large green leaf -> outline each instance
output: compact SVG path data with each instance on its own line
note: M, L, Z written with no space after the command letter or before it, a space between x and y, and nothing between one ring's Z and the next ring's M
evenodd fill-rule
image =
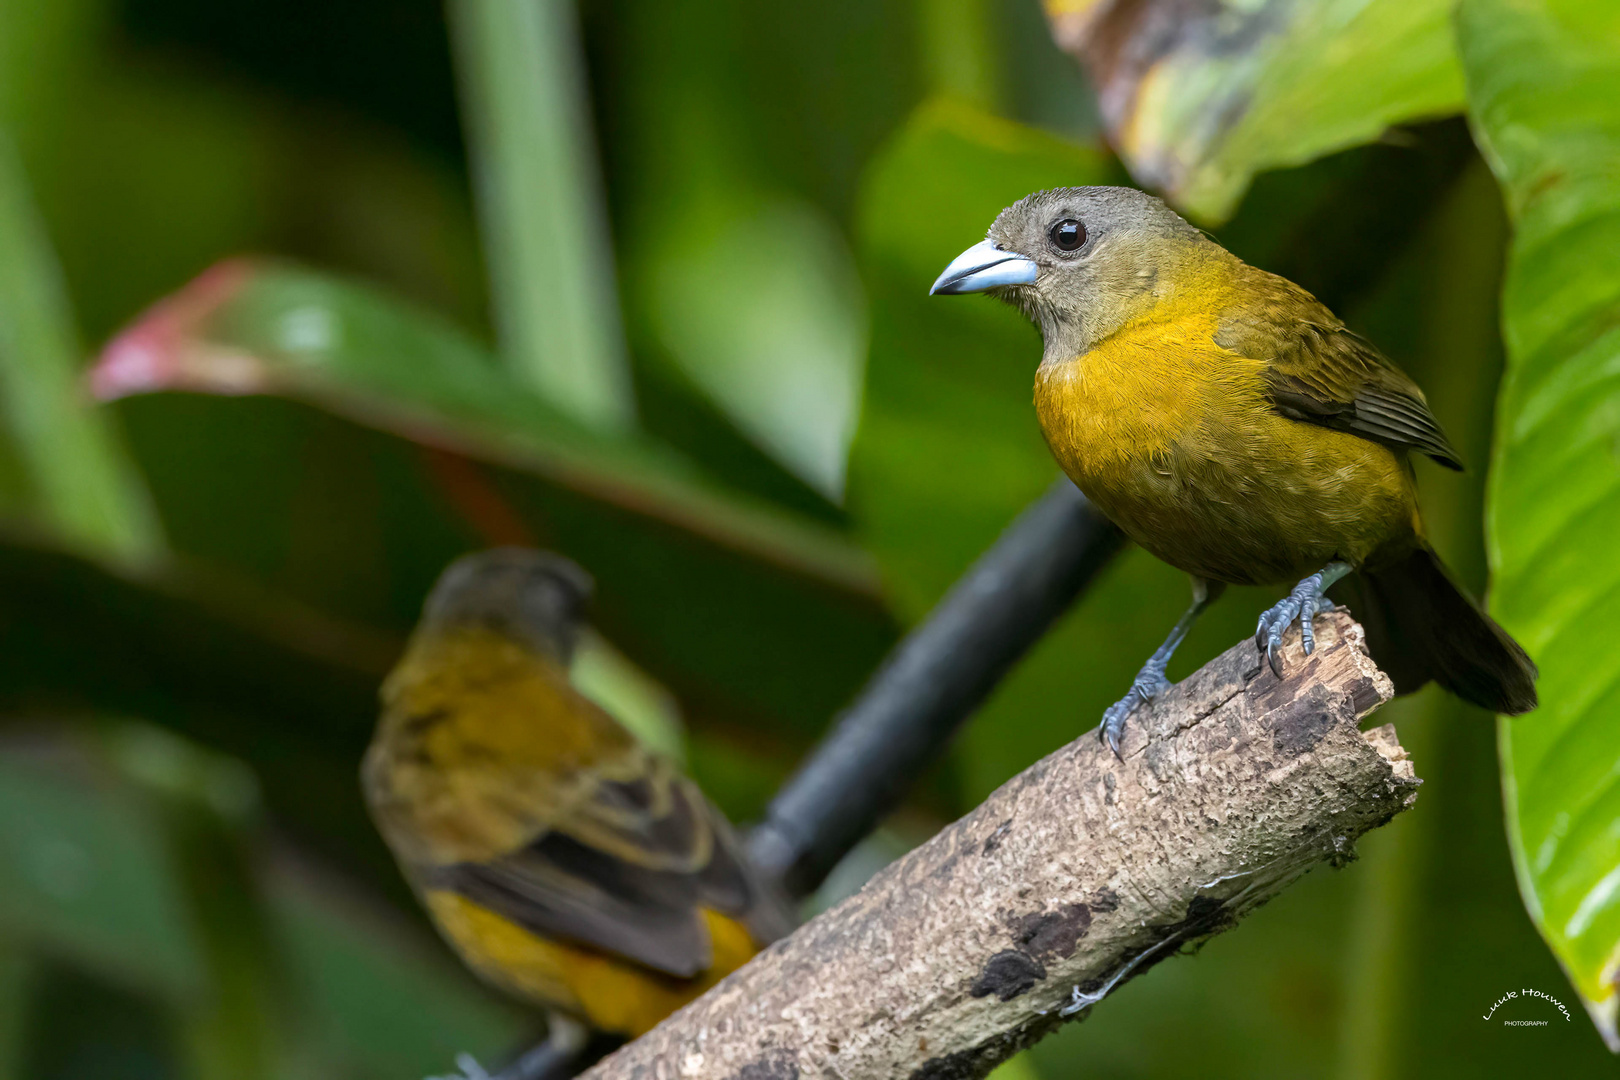
M850 438L858 418L867 318L861 283L844 229L859 172L873 149L900 123L917 98L917 0L826 0L812 5L761 4L753 0L691 0L678 5L641 5L634 10L586 4L587 36L596 70L623 73L595 103L610 172L617 242L642 404L651 428L655 409L644 380L667 375L701 395L772 459L826 498L840 499Z
M155 555L163 545L148 495L108 419L88 407L77 381L83 357L80 335L49 225L35 202L38 191L51 191L53 176L32 174L44 148L54 149L61 141L65 110L85 73L105 12L97 0L74 0L43 6L0 0L0 414L4 419L4 448L0 450L0 500L8 513L47 523L66 541L101 554L136 560Z
M582 423L622 430L634 422L634 405L614 282L599 175L592 154L582 58L573 5L553 3L512 3L507 0L454 0L447 6L455 40L465 116L479 191L484 240L504 359L514 374Z
M103 400L154 390L186 390L226 395L277 394L297 398L439 448L525 469L614 505L667 522L749 555L856 590L869 583L861 553L824 528L802 524L761 504L746 504L721 494L678 457L649 443L601 437L581 427L500 369L488 353L444 323L352 283L278 264L232 262L216 266L109 344L91 376L91 386Z
M1339 1076L1371 1078L1506 1075L1598 1076L1607 1066L1602 1042L1585 1026L1574 1022L1533 1041L1501 1020L1561 1020L1554 1006L1525 996L1506 1003L1487 1024L1482 1017L1506 989L1535 988L1574 1001L1560 990L1561 974L1519 903L1501 815L1500 773L1490 715L1432 687L1391 703L1379 717L1398 726L1403 743L1426 773L1421 804L1412 815L1367 839L1351 876L1355 900L1343 930L1344 966ZM1458 577L1478 596L1487 580L1482 508L1497 388L1502 363L1498 298L1509 230L1495 180L1477 156L1411 235L1408 248L1363 303L1344 309L1345 316L1415 378L1469 468L1458 474L1425 460L1414 463L1428 536Z
M159 390L203 391L199 394L140 394L119 405L176 547L200 560L234 567L321 610L398 635L413 623L426 590L445 563L460 552L498 542L538 543L571 554L597 578L597 618L607 636L679 694L696 723L715 716L809 735L846 699L893 637L867 556L837 531L766 503L731 495L678 456L649 441L605 438L573 424L501 369L489 354L442 322L359 286L290 268L236 263L217 268L157 308L108 347L91 380L102 396Z
M844 241L827 215L806 200L756 196L739 181L715 181L715 190L671 213L668 227L657 230L642 244L648 326L679 370L756 443L796 475L832 500L842 499L848 448L859 409L867 320L860 278Z
M1526 717L1499 722L1509 834L1526 904L1611 1046L1620 1052L1618 980L1620 972L1620 750L1620 661L1605 623L1620 591L1620 563L1613 557L1620 526L1620 103L1620 8L1605 0L1464 0L1457 23L1476 130L1505 191L1516 231L1504 294L1504 323L1508 354L1490 496L1490 531L1495 611L1541 665L1541 709Z
M1257 172L1302 163L1343 148L1379 138L1388 126L1460 111L1464 94L1448 20L1451 0L1273 0L1261 3L1227 0L1190 7L1179 0L1043 0L1058 43L1088 63L1111 138L1141 184L1163 191L1173 202L1204 221L1228 218Z
M0 123L0 409L6 431L24 465L37 513L67 540L104 554L133 558L150 557L161 547L161 540L147 494L105 416L88 408L78 387L79 347L61 276L7 132Z

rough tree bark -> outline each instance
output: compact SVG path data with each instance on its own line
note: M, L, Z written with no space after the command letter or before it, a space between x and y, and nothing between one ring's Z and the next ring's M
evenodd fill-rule
M906 1077L956 1080L977 1077L1066 1021L1081 1016L1122 982L1188 945L1225 929L1322 860L1338 864L1352 857L1354 840L1413 803L1418 782L1391 726L1362 733L1357 722L1389 698L1393 688L1365 653L1360 627L1342 612L1318 619L1318 650L1306 659L1295 634L1284 650L1286 678L1273 677L1250 641L1230 649L1131 720L1119 761L1090 732L1014 778L968 815L873 878L861 892L779 942L698 1000L584 1074L591 1080L887 1080Z

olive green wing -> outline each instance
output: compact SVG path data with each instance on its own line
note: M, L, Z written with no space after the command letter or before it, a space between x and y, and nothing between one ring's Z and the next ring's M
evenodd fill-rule
M1427 405L1420 388L1376 351L1370 343L1345 329L1304 324L1292 337L1294 348L1279 352L1267 373L1268 391L1276 411L1287 417L1343 431L1389 445L1413 449L1454 470L1463 470L1462 462Z
M1346 328L1306 292L1282 282L1267 303L1256 305L1260 316L1248 311L1225 318L1216 336L1217 344L1250 358L1268 361L1267 392L1275 411L1288 418L1346 432L1391 446L1416 450L1459 472L1464 465L1427 405L1422 390L1369 342Z
M427 868L421 875L428 888L451 890L541 936L591 948L675 977L693 977L711 964L710 941L699 911L704 907L741 917L757 905L756 887L741 862L727 824L690 781L656 761L654 773L600 781L587 800L521 849L492 860L459 862Z
M575 797L547 814L553 823L520 848L497 858L418 867L420 882L428 888L450 890L543 937L588 947L672 976L691 977L706 971L712 961L711 945L700 909L711 909L741 920L760 943L790 933L793 923L783 904L749 867L727 821L694 784L665 759L638 748L619 762L606 763L575 790Z

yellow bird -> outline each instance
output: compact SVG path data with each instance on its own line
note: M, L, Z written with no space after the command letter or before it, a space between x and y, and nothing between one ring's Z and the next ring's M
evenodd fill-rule
M1045 350L1034 383L1039 426L1059 464L1085 495L1142 547L1194 577L1194 603L1140 672L1126 696L1106 712L1100 733L1116 751L1128 714L1166 689L1165 665L1193 622L1226 584L1297 583L1288 597L1261 616L1255 639L1279 677L1281 634L1298 620L1306 653L1313 651L1312 618L1333 605L1323 593L1336 582L1367 630L1374 657L1404 693L1434 679L1466 700L1509 715L1534 709L1536 668L1524 651L1458 586L1425 539L1409 452L1416 451L1458 470L1460 462L1415 383L1303 289L1240 261L1151 195L1128 188L1082 187L1037 192L1001 212L984 240L955 259L933 286L933 293L989 292L1018 306L1041 330Z
M375 822L441 933L475 972L494 985L534 1004L575 1016L599 1030L634 1038L747 961L761 946L791 930L791 921L776 896L749 871L728 823L671 761L645 748L618 722L571 687L568 672L592 583L578 567L561 557L522 549L496 549L463 558L448 568L432 591L404 656L382 687L382 714L362 768L363 789Z

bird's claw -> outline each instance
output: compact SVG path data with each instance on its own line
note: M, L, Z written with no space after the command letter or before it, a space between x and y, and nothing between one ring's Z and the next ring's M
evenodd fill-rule
M1283 677L1280 649L1282 637L1288 626L1297 620L1300 626L1302 649L1307 656L1314 652L1314 618L1316 614L1336 610L1336 605L1323 594L1322 574L1313 574L1303 580L1282 600L1260 616L1255 638L1257 649L1264 654L1273 673L1279 678Z
M1099 738L1107 744L1117 757L1121 757L1121 739L1126 720L1139 705L1151 703L1172 685L1162 672L1145 668L1135 679L1126 695L1106 710L1099 728Z

